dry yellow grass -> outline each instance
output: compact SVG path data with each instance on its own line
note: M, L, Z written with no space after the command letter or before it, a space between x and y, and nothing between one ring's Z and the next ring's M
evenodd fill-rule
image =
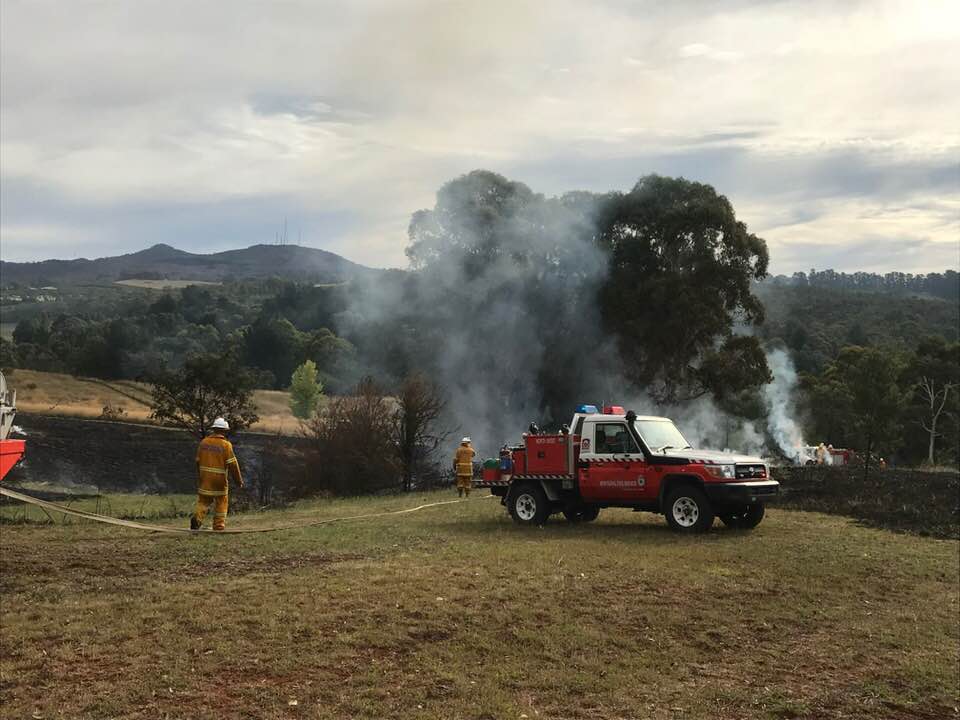
M124 411L123 419L133 422L148 422L150 411L148 404L150 394L149 385L130 381L106 381L30 370L16 369L7 374L8 384L17 391L17 406L22 413L92 418L100 417L107 405ZM250 429L262 432L293 434L299 429L299 422L291 413L288 402L289 394L283 391L258 390L253 395L261 420Z

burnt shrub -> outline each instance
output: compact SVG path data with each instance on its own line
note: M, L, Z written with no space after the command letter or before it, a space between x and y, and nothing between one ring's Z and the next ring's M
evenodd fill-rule
M297 492L302 495L326 492L338 495L354 495L401 488L401 484L392 429L393 415L391 406L380 387L370 378L365 378L356 387L353 394L332 399L324 411L316 414L303 425L303 433L308 442L306 471Z

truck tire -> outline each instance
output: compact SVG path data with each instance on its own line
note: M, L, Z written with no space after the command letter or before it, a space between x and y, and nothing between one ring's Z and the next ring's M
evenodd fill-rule
M725 526L735 529L754 529L762 520L765 513L765 505L761 502L757 502L749 505L734 513L721 513L719 516Z
M551 512L550 502L543 490L539 485L531 483L524 483L510 493L508 501L508 511L516 523L523 525L541 525L545 523Z
M704 492L692 484L683 484L672 489L667 493L664 508L664 513L669 526L675 531L687 533L699 533L706 532L712 526L715 515L712 507Z
M600 508L596 506L581 505L568 508L562 511L567 520L572 523L583 522L590 522L596 520L599 514Z

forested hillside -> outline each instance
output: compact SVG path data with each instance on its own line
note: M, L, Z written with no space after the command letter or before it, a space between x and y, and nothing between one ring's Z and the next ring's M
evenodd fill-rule
M194 254L163 244L158 244L144 250L125 255L97 259L55 260L21 263L0 261L0 276L4 288L58 286L65 284L114 282L131 278L149 280L172 279L217 282L222 280L279 277L320 283L339 282L371 271L338 255L319 249L294 245L257 245L246 248L210 254Z
M875 345L894 350L914 349L928 336L935 335L956 343L960 326L960 308L956 301L876 290L857 290L794 284L785 285L763 282L756 288L766 310L766 320L758 333L766 340L780 340L789 348L797 370L814 373L820 373L843 347L851 345L867 346Z
M812 269L809 273L798 272L789 277L779 275L769 280L773 285L787 285L803 288L817 288L835 290L859 290L886 293L903 296L924 296L956 301L960 298L960 277L956 271L949 269L942 273L915 274L899 272L890 272L882 274L862 272L845 273L828 269L819 271Z

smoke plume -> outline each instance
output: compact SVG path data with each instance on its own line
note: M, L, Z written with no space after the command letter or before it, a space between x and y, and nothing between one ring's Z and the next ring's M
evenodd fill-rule
M599 305L601 289L608 280L611 255L601 247L596 213L602 212L598 196L583 192L548 198L494 173L476 170L441 187L434 208L415 213L410 223L408 252L414 272L389 274L355 287L353 304L339 319L339 328L361 351L357 354L371 364L368 372L395 385L409 371L422 371L447 391L452 441L469 434L482 456L492 456L503 443L514 443L532 420L552 429L569 420L575 407L581 403L626 405L640 414L671 415L693 445L760 453L765 445L763 434L751 424L722 412L709 397L675 407L660 407L629 382L618 341L605 331ZM785 449L800 441L789 400L796 378L784 351L770 353L776 380L764 393L777 445ZM635 309L628 304L621 312L658 313L637 294Z
M794 399L797 383L797 374L791 359L786 351L778 348L767 353L767 362L775 379L763 388L764 400L768 411L767 426L769 434L783 455L788 458L795 459L804 445L802 433L795 419L796 411Z
M610 387L617 353L613 343L603 335L596 294L607 273L607 256L596 244L590 196L577 194L550 199L492 173L477 171L446 184L438 193L436 207L415 214L410 227L410 257L415 270L360 289L348 314L341 319L348 337L377 365L371 371L394 382L413 369L422 370L447 390L451 425L458 435L470 435L482 455L494 455L502 443L518 441L520 432L532 421L555 427L568 420L576 404L596 397L621 398L626 388Z

